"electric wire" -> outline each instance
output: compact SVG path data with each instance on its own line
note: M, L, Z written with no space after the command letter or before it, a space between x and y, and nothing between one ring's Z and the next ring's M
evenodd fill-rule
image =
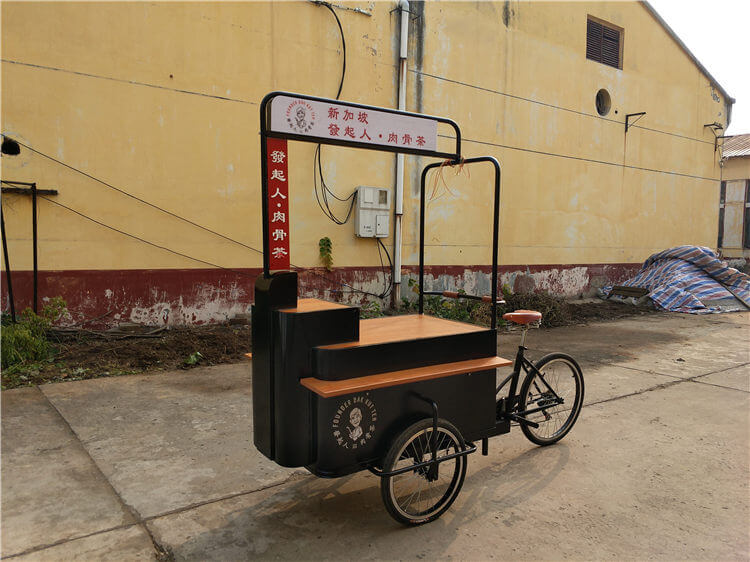
M532 149L477 140L470 139L462 137L462 142L466 142L525 152L536 154L580 161L630 169L655 173L660 173L682 177L707 181L719 181L719 178L712 178L688 174L672 171L641 167L613 162L588 158L549 152ZM456 138L449 135L437 135L442 138L454 139Z
M62 166L82 175L113 190L173 217L226 240L258 253L262 255L262 251L211 229L179 215L132 194L71 165L38 150L16 139L11 139L15 142L33 152ZM3 137L10 139L7 135L3 134Z
M42 65L7 59L0 59L1 62L29 67L73 74L86 77L95 78L171 91L186 94L254 105L259 102L210 94L194 91L174 88L148 83L99 75L61 68ZM534 99L472 84L429 73L413 68L407 70L411 73L428 77L519 100L587 117L596 118L623 126L625 121L602 117L589 113L560 106ZM713 145L714 141L708 141L641 125L630 125L630 127L693 141ZM313 3L333 9L327 2L313 1ZM395 69L398 65L393 65Z
M232 102L254 105L258 105L258 102L229 97L182 89L175 88L149 83L132 80L122 79L109 76L99 75L78 71L61 68L35 64L7 59L0 59L1 62L34 68L54 71L76 75L90 78L94 78L133 85L141 86L175 92L175 93L186 94Z
M262 251L210 229L138 197L133 195L128 192L68 164L15 139L11 139L29 150L112 189L149 206L203 230L258 253L262 255ZM254 278L252 275L189 255L161 245L119 229L91 217L82 212L61 203L39 195L38 197L63 208L101 226L142 242L153 247L164 250L184 258L216 268L231 272L244 277ZM290 263L290 266L296 270L317 276L335 284L352 289L352 292L360 292L372 296L379 297L379 295L360 290L344 282L319 273L314 270ZM11 138L4 134L4 138Z
M382 261L382 257L380 253L380 248L382 248L386 255L388 260L389 265L389 269L391 272L391 280L384 290L382 298L388 297L391 293L394 286L394 272L393 265L390 254L380 238L376 238L379 245L379 256L381 256L381 268L383 272L384 280L384 286L386 282L386 271L383 266Z
M356 200L356 190L352 192L349 196L342 198L335 194L329 187L326 182L323 174L322 161L322 152L321 145L318 143L314 156L313 176L314 182L314 189L317 203L324 215L337 225L342 225L347 223L351 217ZM347 57L345 36L341 22L333 7L328 2L314 2L328 9L334 17L339 30L342 47L342 68L341 75L335 99L340 99L346 74L346 61ZM338 218L332 209L328 199L329 195L340 202L350 201L348 210L344 219ZM318 176L320 179L320 188L318 185Z
M356 190L344 198L337 196L326 184L323 174L321 156L321 145L317 144L314 166L314 179L316 200L323 213L336 224L343 225L350 220L356 200ZM62 161L38 150L20 141L14 140L22 146L37 154L122 194L200 229L261 254L262 251L222 234L143 199ZM158 244L108 225L70 207L45 197L40 197L99 225L147 244L193 261L248 277L253 277L245 273L194 257ZM382 293L377 294L353 287L346 282L340 281L319 273L317 271L289 263L296 270L311 274L349 289L353 292L384 299L391 293L393 286L393 273L390 285L386 283L386 276L382 259L381 247L385 252L392 269L392 262L387 249L380 239L376 239L384 280L384 289ZM332 6L326 2L314 2L326 7L333 15L339 29L342 46L342 71L335 100L340 98L346 74L346 42L341 21ZM69 70L4 60L4 62L72 73L84 76L100 78L163 89L169 89L161 86L88 74ZM350 202L346 217L342 220L337 217L331 208L328 198L330 196L341 202ZM190 91L174 90L179 92L200 95L233 101L246 101L207 95ZM320 178L320 195L318 191L317 178L318 174ZM4 134L5 138L11 138Z
M69 211L98 225L162 250L166 251L181 257L213 267L231 272L241 276L253 278L255 277L241 271L226 267L198 258L189 255L156 243L104 223L79 211L61 203L43 196L37 196L42 199Z
M49 202L98 225L148 245L165 251L186 259L190 260L235 274L247 278L254 279L256 276L239 270L227 267L189 255L151 241L107 224L71 207L38 194L38 198ZM290 264L295 270L316 276L330 282L353 290L337 292L352 292L361 293L380 298L385 298L380 295L361 290L351 286L347 283L322 274L312 269L299 266L295 264Z
M626 122L586 112L560 106L534 99L464 82L414 69L407 70L415 75L425 76L451 83L506 97L539 105L546 107L579 115L580 116L589 117L624 126ZM714 146L714 141L709 141L658 129L647 127L640 125L630 124L628 128L636 128L662 134L706 144Z

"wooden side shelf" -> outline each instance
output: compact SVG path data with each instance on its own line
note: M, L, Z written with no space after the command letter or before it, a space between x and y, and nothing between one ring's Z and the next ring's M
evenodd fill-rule
M468 360L376 374L367 376L335 381L322 380L310 377L299 380L302 385L322 397L327 398L358 392L456 375L493 369L500 367L511 365L512 361L499 357L489 357L485 358Z

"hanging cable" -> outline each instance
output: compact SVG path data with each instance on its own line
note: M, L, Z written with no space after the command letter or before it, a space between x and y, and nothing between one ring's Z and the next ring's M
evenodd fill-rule
M258 253L262 254L262 251L213 230L152 203L128 192L94 176L73 166L40 151L16 139L11 139L15 142L33 152L62 166L69 169L113 190L153 208L198 228L205 231ZM3 138L10 139L7 135L3 134Z
M317 203L324 215L337 225L342 225L348 222L352 214L356 198L356 189L348 196L344 198L340 197L331 190L324 179L322 163L321 145L318 143L314 156L313 176L314 182L314 189ZM346 43L342 25L340 20L333 7L328 2L316 1L315 4L326 7L333 15L339 29L342 47L342 70L338 88L335 99L339 100L342 91L346 73ZM332 209L329 200L329 196L340 202L350 202L346 215L343 219L338 218ZM321 179L318 185L318 177Z
M42 199L67 210L98 225L157 248L187 259L234 273L238 275L252 278L255 277L246 273L197 258L158 244L106 224L83 213L65 205L59 202L40 195L38 199Z
M659 173L708 181L719 181L719 178L712 178L682 173L673 171L648 168L600 160L537 150L532 149L477 140L462 137L462 142L478 144L541 155L561 158L591 163L606 165L623 168L655 173ZM438 137L449 139L456 139L452 136L439 134Z
M335 99L339 99L343 86L346 70L346 47L345 38L342 25L333 7L328 2L318 1L316 4L326 7L333 15L339 28L342 46L343 56L342 71L338 90Z
M379 256L380 254L380 247L384 251L387 257L389 266L389 271L391 271L391 279L389 283L384 290L382 298L388 297L391 293L394 286L394 281L393 265L390 254L380 238L376 238L379 245ZM384 285L386 285L386 271L383 267ZM382 257L381 259L381 269L382 267Z
M415 69L410 69L407 71L419 76L426 76L431 78L490 93L521 101L525 101L531 103L585 117L595 118L595 119L623 126L625 122L619 120L560 106L534 99L472 84L425 72ZM639 125L631 125L631 127L696 142L713 145L714 141L709 141L658 129Z

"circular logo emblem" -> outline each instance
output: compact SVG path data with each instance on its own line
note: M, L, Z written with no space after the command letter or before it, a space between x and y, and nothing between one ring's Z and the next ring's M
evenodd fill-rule
M292 131L303 134L309 133L312 129L316 119L316 115L312 105L303 100L295 100L289 104L285 114L289 126Z
M377 411L373 402L365 394L345 400L336 411L332 423L332 434L338 445L344 448L353 450L363 446L372 438L375 432L377 419Z

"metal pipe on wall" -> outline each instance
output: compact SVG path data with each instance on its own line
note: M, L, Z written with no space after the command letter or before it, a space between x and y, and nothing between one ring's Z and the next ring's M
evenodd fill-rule
M402 234L404 173L404 154L399 153L396 158L395 181L396 179L394 209L394 229L393 302L394 306L398 306L401 300ZM398 110L406 111L406 91L407 69L409 14L409 0L399 0L398 6L400 11L401 21L400 32L399 69L398 96Z
M6 274L6 279L11 315L11 319L14 324L16 322L15 307L11 276L11 270L8 253L6 233L5 231L4 216L2 212L2 208L0 206L0 226L2 238L2 243Z
M35 181L31 185L32 209L32 234L33 256L33 309L34 313L38 313L38 260L37 256L38 240L37 217L37 187Z

